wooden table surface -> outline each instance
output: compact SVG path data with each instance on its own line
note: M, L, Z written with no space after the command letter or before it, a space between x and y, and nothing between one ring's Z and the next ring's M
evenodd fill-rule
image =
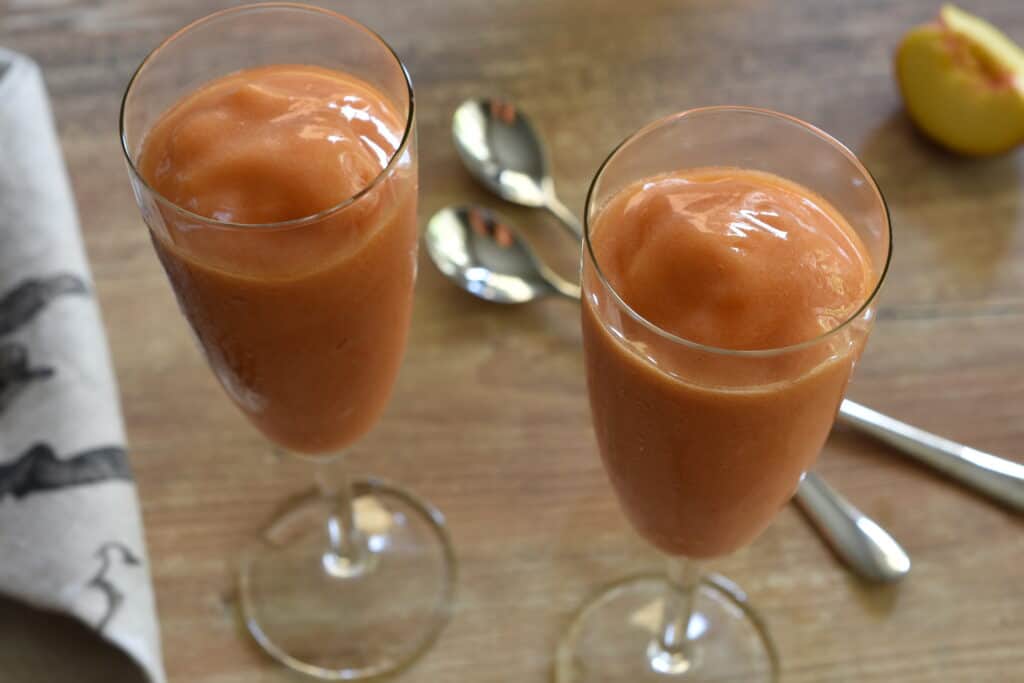
M422 168L421 221L451 201L491 201L461 169L449 137L449 119L458 102L472 95L501 94L519 101L550 141L558 185L568 205L580 211L589 179L612 146L641 125L670 112L713 103L751 104L783 110L823 127L850 145L875 173L892 209L896 254L873 337L849 393L882 411L980 448L1024 460L1024 152L978 162L954 158L919 138L904 117L892 76L892 50L903 30L934 15L937 0L765 2L761 0L493 0L367 1L330 3L379 30L405 59L417 87ZM422 255L411 343L389 410L373 433L353 450L352 467L398 480L438 505L448 516L462 571L455 616L434 649L401 677L401 681L539 682L549 680L554 644L581 601L610 579L657 566L658 558L626 525L599 464L586 401L577 307L558 300L513 309L486 306L455 290ZM36 57L46 73L117 369L146 526L166 661L171 683L256 683L291 680L250 643L235 617L232 579L236 555L286 497L308 487L309 473L303 465L276 463L266 444L224 397L190 339L131 197L116 137L118 102L131 72L148 50L177 27L225 3L190 0L124 1L0 0L0 43ZM838 488L894 534L914 557L913 574L899 587L879 588L857 583L831 556L791 506L753 546L711 565L740 583L768 621L781 651L786 682L1024 681L1024 526L1022 520L860 436L836 430L819 468ZM1021 0L965 1L1024 42ZM562 265L571 267L570 247L545 217L503 207L548 248L563 248ZM0 662L21 662L18 676L29 681L33 663L13 653L14 607L0 605ZM92 646L72 636L65 657ZM120 683L132 677L109 672L96 680Z

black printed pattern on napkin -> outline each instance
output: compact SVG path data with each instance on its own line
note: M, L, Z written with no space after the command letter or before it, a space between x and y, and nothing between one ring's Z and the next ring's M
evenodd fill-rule
M9 496L18 499L37 493L112 480L131 480L132 474L125 450L119 446L106 446L90 449L65 458L58 458L51 445L40 442L33 445L12 462L0 465L0 501ZM60 273L49 277L25 279L0 298L0 338L12 334L29 323L57 297L68 295L89 295L89 288L81 277L69 273ZM104 609L94 626L101 633L116 615L126 598L113 576L123 568L139 568L142 564L140 558L125 544L111 541L101 545L94 554L99 566L84 585L102 594L105 601ZM31 363L28 346L15 342L0 343L0 417L31 383L47 380L56 374L54 368Z
M34 367L30 366L27 349L24 345L15 343L0 344L0 416L4 413L6 409L14 400L30 383L46 379L53 375L53 368L42 366Z
M0 500L9 495L15 498L22 498L34 493L94 483L114 479L131 480L132 474L125 450L115 445L88 450L68 458L59 459L48 444L40 443L31 447L11 464L0 465Z
M12 463L0 465L0 499L8 495L20 498L35 492L57 489L115 479L131 479L132 475L124 449L115 445L96 448L59 460L49 444L37 442ZM60 273L49 277L24 279L0 299L0 336L11 334L27 324L58 296L71 294L88 295L89 290L84 280L74 274ZM31 366L26 346L15 343L5 343L0 346L0 416L29 383L51 378L55 371L52 367Z
M108 542L101 545L94 555L100 562L99 569L86 584L89 588L97 590L103 594L107 603L103 613L95 625L96 630L102 632L108 624L116 615L125 599L124 594L110 578L110 574L122 567L140 567L142 562L130 549L120 542Z
M0 299L0 336L8 335L30 321L56 297L67 294L87 295L89 291L85 282L78 276L67 272L44 278L30 278L21 282Z
M70 273L61 273L45 278L31 278L24 280L0 298L0 337L11 334L29 322L56 297L71 294L88 295L88 287L82 279ZM41 366L34 367L30 365L28 348L24 345L11 342L0 344L0 416L14 400L30 383L47 379L54 374L53 368Z

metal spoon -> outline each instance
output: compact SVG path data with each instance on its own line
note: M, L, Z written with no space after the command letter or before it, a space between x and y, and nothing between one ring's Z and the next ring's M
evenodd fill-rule
M1024 513L1024 465L969 447L902 422L847 399L842 402L839 415L844 422L892 446L898 451L993 499L1020 513Z
M463 289L484 300L501 303L523 303L554 294L577 300L581 298L580 287L563 279L544 265L514 227L486 208L471 206L443 208L428 221L425 234L425 241L429 255L440 270ZM808 516L840 558L861 577L870 581L896 582L910 571L910 559L896 541L878 525L862 514L817 477L809 474L800 484L797 497Z
M505 304L525 303L548 295L558 295L577 300L582 296L580 286L563 278L541 262L516 229L486 208L474 206L452 206L437 212L428 222L424 238L429 255L439 270L467 291L487 301Z
M900 580L909 573L911 566L910 558L900 545L879 525L861 512L819 476L812 472L806 472L794 497L803 512L840 559L862 577L871 581L887 583Z
M529 207L546 209L560 220L576 239L582 239L583 233L582 226L576 215L557 198L546 152L541 139L526 116L511 103L496 99L471 99L462 103L454 113L452 130L455 146L464 164L473 176L493 192L510 202Z

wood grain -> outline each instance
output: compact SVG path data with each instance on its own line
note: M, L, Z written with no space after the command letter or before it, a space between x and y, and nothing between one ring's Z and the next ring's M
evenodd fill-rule
M830 131L862 155L890 202L897 248L877 327L850 392L855 399L923 427L1024 462L1024 152L978 162L954 158L920 139L903 115L891 74L891 53L902 31L937 11L935 0L672 1L525 0L365 1L331 3L386 35L409 65L420 102L421 220L451 201L491 201L461 169L448 137L450 114L464 97L492 93L514 98L549 138L559 187L568 205L580 210L589 180L606 153L623 137L657 116L713 102L751 104L788 111ZM458 292L422 259L411 345L393 400L379 427L351 454L352 467L398 480L440 506L448 516L462 567L457 613L435 648L399 681L548 681L554 644L582 599L613 578L656 566L657 557L627 528L598 463L586 403L576 308L558 300L516 309L490 308ZM280 463L223 396L189 338L132 201L116 138L116 113L127 78L145 53L170 32L222 4L199 0L91 1L1 1L0 43L34 56L44 67L77 199L118 374L145 517L168 670L172 683L257 683L291 680L257 651L240 631L233 607L233 561L284 498L307 487L309 474L299 463ZM821 472L903 542L915 560L912 577L897 588L861 586L833 560L795 511L788 508L753 546L713 565L743 585L772 626L790 683L1024 681L1024 525L1021 520L857 435L837 430L821 461ZM964 1L1024 42L1024 17L1018 0ZM525 224L548 252L567 247L545 217L498 207ZM0 680L55 680L6 667L13 645L1 636ZM15 627L16 619L0 619L0 634ZM73 637L67 648L92 646ZM112 673L110 683L132 680Z

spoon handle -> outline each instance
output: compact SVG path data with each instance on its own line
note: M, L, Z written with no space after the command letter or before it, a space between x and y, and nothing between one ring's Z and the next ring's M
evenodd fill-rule
M580 302L582 294L581 286L559 276L552 271L546 274L545 278L552 287L556 293L566 298Z
M841 560L860 577L873 582L893 582L902 579L910 571L910 558L897 541L880 526L861 512L813 472L807 472L798 488L795 499L808 518Z
M582 240L583 236L583 229L582 225L574 212L567 207L552 193L548 193L545 205L546 209L560 221L573 237Z
M894 447L906 455L938 470L950 477L1006 505L1017 512L1024 512L1024 465L977 450L899 421L850 400L843 400L839 413L845 422Z
M556 273L545 264L539 263L539 269L542 276L553 289L558 294L566 298L580 302L582 298L582 288L580 284L567 280Z

